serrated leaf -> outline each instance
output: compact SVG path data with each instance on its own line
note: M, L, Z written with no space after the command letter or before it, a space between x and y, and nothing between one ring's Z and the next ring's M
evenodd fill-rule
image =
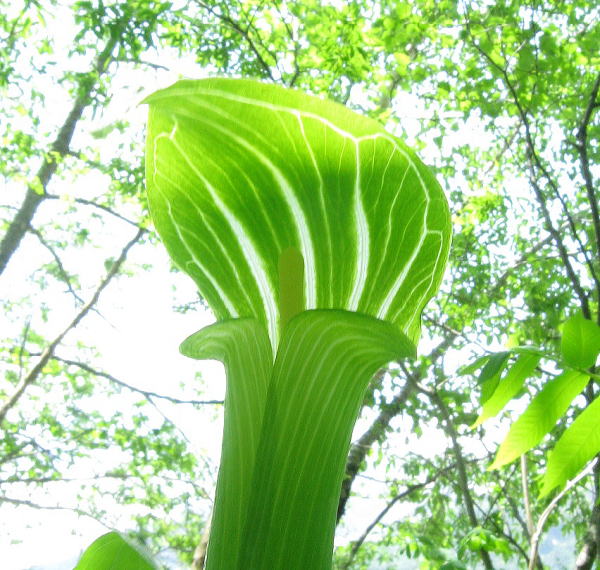
M511 462L518 457L541 442L542 438L555 426L559 418L563 416L572 400L581 392L588 382L588 376L577 371L567 371L546 383L542 390L536 395L523 414L512 425L507 436L500 446L495 459L489 469L496 469Z
M151 559L151 555L140 545L135 544L119 532L112 531L98 538L88 547L82 555L74 570L113 570L117 569L138 570L157 570L161 567Z
M533 373L540 359L540 355L524 353L520 355L507 373L505 377L500 380L497 387L491 396L484 404L482 412L475 422L471 427L474 429L488 419L497 415L512 398L519 392L523 385L525 380Z
M540 497L544 497L557 487L561 487L580 472L588 462L600 452L600 398L596 398L575 420L563 434L549 455L547 467L542 483Z
M592 321L585 318L580 314L576 314L567 320L563 325L561 343L561 353L566 363L574 367L585 369L594 365L600 351L600 327Z

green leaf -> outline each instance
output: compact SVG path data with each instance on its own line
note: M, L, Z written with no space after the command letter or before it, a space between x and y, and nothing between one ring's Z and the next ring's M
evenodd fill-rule
M540 359L540 355L524 353L520 355L502 380L498 383L497 387L488 400L484 403L482 412L475 422L471 427L474 429L488 419L497 415L512 398L519 392L523 385L525 380L533 373Z
M481 402L483 404L489 399L496 389L498 385L500 377L508 360L510 354L507 352L500 352L490 356L482 370L478 378L478 382L481 388Z
M121 533L113 531L98 538L85 550L74 570L114 570L118 569L137 570L156 570L161 567L153 561L149 553L141 546L133 543Z
M474 374L478 370L482 369L486 364L489 360L491 355L490 354L486 354L478 358L473 362L467 365L460 367L457 373L462 376L467 375Z
M547 469L543 479L540 497L544 497L556 487L561 487L582 470L584 466L600 452L600 398L596 398L575 420L563 434L549 455Z
M574 367L585 369L593 366L600 352L600 327L592 321L585 318L580 314L576 314L567 320L563 326L561 344L561 353L566 363Z
M370 376L390 360L415 355L423 307L439 286L449 249L450 220L447 202L436 180L413 153L376 123L335 104L290 90L246 80L211 79L199 81L183 81L146 99L150 106L146 161L149 202L155 225L174 261L194 279L220 322L191 336L182 346L182 352L195 358L219 358L227 369L223 450L206 568L285 570L331 567L336 508L350 437Z
M534 398L525 411L512 425L507 436L500 446L495 459L489 469L496 469L511 462L524 453L538 444L542 439L555 425L559 418L563 416L572 400L581 392L588 382L588 375L575 371L567 371L548 382Z
M247 319L216 324L193 335L182 346L182 351L195 357L223 359L228 370L222 466L219 473L213 523L207 558L207 569L285 569L328 568L331 563L336 510L351 434L368 383L374 372L388 361L414 355L413 343L392 324L366 315L334 310L303 311L292 319L284 331L275 362L271 361L266 331L260 332L257 320ZM265 397L265 371L269 367L268 392Z
M431 173L407 147L373 120L357 115L345 107L291 90L247 80L211 79L181 82L150 96L146 170L149 201L154 223L174 261L193 278L219 320L251 316L266 324L274 349L281 333L278 269L281 252L292 247L304 258L303 309L340 309L359 312L392 322L416 344L420 333L420 312L439 286L448 253L451 227L447 200Z
M230 568L236 568L238 552L232 546L240 542L247 514L247 507L260 437L269 379L272 371L272 359L270 343L264 327L255 319L240 319L220 322L205 328L186 339L180 347L182 353L192 358L221 360L224 364L227 378L222 449L211 531L211 554L221 560L226 559Z

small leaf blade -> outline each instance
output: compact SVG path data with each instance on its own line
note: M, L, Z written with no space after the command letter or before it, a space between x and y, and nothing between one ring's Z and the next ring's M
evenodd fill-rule
M496 469L511 462L530 449L539 444L543 437L551 430L566 411L570 403L583 389L587 385L588 375L576 371L567 371L548 382L534 398L522 415L513 423L508 434L498 450L496 457L489 469Z
M575 420L563 434L549 455L547 468L542 483L542 488L540 492L540 497L544 497L557 487L561 487L583 469L584 466L600 452L600 398L596 398Z
M586 369L592 367L595 363L600 351L600 327L595 323L590 320L585 318L580 314L576 314L567 320L563 326L561 342L561 353L566 363L576 368Z
M476 421L471 427L473 429L480 425L488 419L497 415L505 406L519 391L523 385L525 380L532 374L540 360L540 356L535 354L525 353L520 355L505 376L499 383L497 387L489 399L484 403L482 411Z
M114 570L118 568L126 568L130 570L159 570L160 566L152 560L151 556L142 546L135 544L119 532L112 531L96 539L83 553L74 570Z

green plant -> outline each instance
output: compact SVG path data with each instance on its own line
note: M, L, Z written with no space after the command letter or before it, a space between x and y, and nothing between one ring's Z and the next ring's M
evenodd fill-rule
M526 379L531 376L542 358L553 360L564 370L561 374L551 377L534 397L525 411L512 425L506 437L498 449L496 457L490 469L499 468L510 463L540 443L544 438L566 414L573 400L592 382L597 381L598 375L591 371L600 353L600 326L576 313L563 324L559 357L553 356L535 348L521 347L483 357L462 372L468 372L483 367L479 376L481 387L482 412L475 423L474 427L495 416L515 397L521 394ZM568 480L577 475L600 451L600 399L596 398L580 413L562 435L549 454L546 472L542 480L541 498L555 489L564 487ZM508 370L507 367L511 353L518 357Z
M117 532L112 531L105 534L94 541L86 550L78 562L75 570L97 570L105 568L121 568L129 570L157 570L159 567L152 559L150 554L142 547L132 542L125 536Z
M155 226L175 263L192 277L218 319L216 323L191 336L181 346L182 353L193 358L222 360L227 374L223 445L206 569L330 569L336 510L350 437L368 382L376 370L392 360L414 356L420 332L420 313L440 284L449 249L450 223L447 201L431 173L410 150L375 122L338 105L290 90L246 80L211 79L199 81L183 81L150 96L146 160L149 203Z

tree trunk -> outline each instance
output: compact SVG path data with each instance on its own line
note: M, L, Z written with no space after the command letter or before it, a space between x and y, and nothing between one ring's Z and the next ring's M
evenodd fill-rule
M2 274L26 233L30 227L37 209L44 199L47 187L58 167L58 161L67 155L76 126L82 115L84 110L90 103L92 93L98 81L89 81L85 87L81 89L69 113L36 176L36 187L28 187L24 201L0 243L0 275ZM111 60L113 51L118 41L118 36L114 33L103 50L97 57L92 70L99 78L107 68Z

